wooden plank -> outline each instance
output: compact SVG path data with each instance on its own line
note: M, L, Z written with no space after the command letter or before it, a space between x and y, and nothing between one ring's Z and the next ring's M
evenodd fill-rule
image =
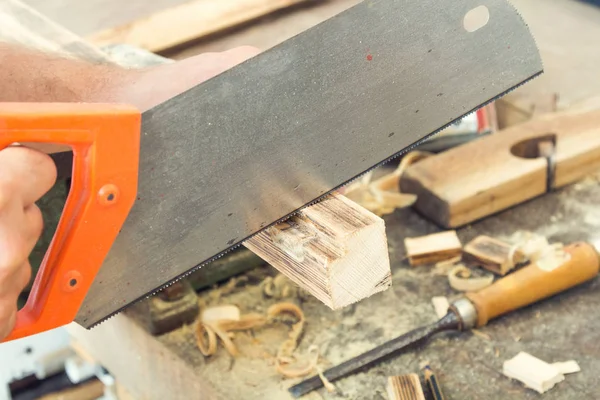
M232 27L249 21L286 7L301 3L308 0L240 0L234 1L194 0L153 14L131 23L106 30L88 37L90 41L100 46L118 43L124 43L136 46L154 52L159 52L182 44Z
M245 242L245 246L332 309L338 309L361 300L390 287L391 283L390 263L384 221L369 211L352 202L339 194L335 194L320 202L305 209L288 221L269 228Z
M518 125L423 160L409 167L401 178L400 184L402 192L417 194L417 200L414 206L418 211L439 225L446 228L456 228L503 210L546 193L547 159L536 157L537 145L543 137L555 138L555 173L553 187L558 188L578 180L600 168L600 110L587 112L566 112L556 113Z
M18 0L2 0L0 4L0 41L20 44L47 52L56 52L68 57L74 57L93 62L107 62L108 58L97 48L85 42L78 36L42 15L34 9Z

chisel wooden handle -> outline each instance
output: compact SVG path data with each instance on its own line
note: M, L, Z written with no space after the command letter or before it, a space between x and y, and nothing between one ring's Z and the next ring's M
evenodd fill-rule
M595 248L587 243L576 243L568 246L564 249L569 255L568 260L561 265L553 269L543 267L535 263L530 264L500 280L488 287L477 292L467 293L466 297L473 303L477 311L477 327L483 326L490 320L506 313L531 304L580 284L593 278L598 274L600 267L600 260Z

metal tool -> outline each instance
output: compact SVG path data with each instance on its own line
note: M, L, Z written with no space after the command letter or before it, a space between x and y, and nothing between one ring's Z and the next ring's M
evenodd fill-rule
M564 248L567 256L563 263L551 265L533 263L499 280L490 286L476 292L469 293L452 303L446 315L434 324L416 329L383 344L367 352L325 371L323 375L331 382L368 368L400 353L418 347L435 334L443 331L454 330L463 331L486 325L489 320L526 306L580 284L597 276L600 268L600 258L594 246L587 243L576 243ZM299 397L324 385L318 374L293 386L288 390L294 397Z
M138 300L152 294L234 248L267 227L285 219L375 167L407 151L464 116L485 105L542 73L540 54L524 21L507 0L456 0L450 6L439 0L367 0L263 53L143 113L129 105L101 104L0 104L0 149L16 142L56 142L71 145L75 156L71 192L53 241L38 274L26 307L18 312L16 328L8 339L22 337L75 321L88 329ZM478 30L464 27L474 10L485 11Z

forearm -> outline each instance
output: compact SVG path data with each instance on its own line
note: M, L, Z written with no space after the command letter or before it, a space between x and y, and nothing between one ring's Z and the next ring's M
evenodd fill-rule
M47 54L15 45L0 42L0 102L105 102L118 101L119 96L118 89L126 82L130 84L135 73L113 65L96 65L77 60L65 58L52 54Z

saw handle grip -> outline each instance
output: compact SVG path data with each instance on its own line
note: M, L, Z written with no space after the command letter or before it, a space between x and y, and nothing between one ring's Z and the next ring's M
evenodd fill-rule
M568 259L558 266L544 263L533 263L499 280L493 284L477 292L467 293L466 297L473 303L477 312L477 327L485 326L488 321L511 311L524 307L578 285L595 277L599 272L600 260L595 248L590 244L582 242L570 245L564 248Z
M137 187L141 113L136 109L128 105L105 104L53 103L0 103L0 150L16 143L26 146L30 143L47 143L68 145L73 150L73 171L70 191L56 231L41 264L26 304L17 314L15 329L3 341L8 341L42 332L65 325L73 321L94 279L133 205L137 194Z

